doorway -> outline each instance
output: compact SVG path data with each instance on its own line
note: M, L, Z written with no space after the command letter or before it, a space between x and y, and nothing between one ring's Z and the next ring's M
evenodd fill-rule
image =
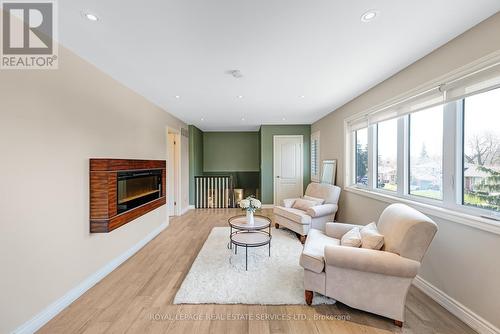
M175 216L180 215L180 146L180 134L172 129L168 129L167 169L168 169L167 178L167 192L168 214L170 216Z
M303 135L277 135L273 137L273 150L274 202L275 205L281 205L283 199L301 197L303 194Z

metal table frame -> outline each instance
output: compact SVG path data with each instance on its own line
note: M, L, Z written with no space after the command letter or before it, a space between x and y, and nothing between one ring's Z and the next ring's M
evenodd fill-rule
M235 254L237 254L237 250L238 246L245 247L245 260L246 272L248 269L248 248L256 247L260 247L268 244L269 248L269 258L271 255L271 241L272 237L271 232L271 224L272 222L270 218L265 216L259 215L254 215L254 218L258 218L263 219L268 221L268 224L264 226L258 226L254 227L250 226L237 226L232 224L231 222L236 219L246 218L246 215L239 215L228 218L228 223L230 226L230 241L228 247L231 250L234 243L235 249ZM267 241L261 243L251 244L246 244L237 242L233 240L233 236L242 233L259 233L267 235L268 237ZM266 228L269 231L265 231Z

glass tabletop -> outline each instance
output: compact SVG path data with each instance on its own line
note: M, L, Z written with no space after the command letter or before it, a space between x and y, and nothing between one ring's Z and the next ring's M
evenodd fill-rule
M268 233L264 232L256 231L240 231L231 235L231 239L232 243L237 245L253 247L265 245L269 243L271 239L271 237Z
M232 216L234 217L229 218L228 222L230 226L236 229L241 230L259 230L267 228L271 225L271 219L265 216L258 215L254 215L254 224L249 224L245 215Z

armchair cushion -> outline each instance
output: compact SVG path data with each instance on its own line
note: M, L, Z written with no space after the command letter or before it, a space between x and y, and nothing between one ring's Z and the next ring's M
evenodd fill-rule
M384 243L384 235L380 234L374 221L373 222L361 228L360 231L362 242L361 247L370 249L379 250L381 249Z
M296 200L296 198L291 198L293 199L284 199L283 202L283 206L286 208L292 208L292 207Z
M352 228L356 227L360 227L360 225L359 225L340 223L334 222L336 223L326 223L326 234L330 237L335 238L340 240L344 234L351 230Z
M353 247L360 247L362 243L360 231L360 227L355 227L342 236L340 243L342 246Z
M339 245L339 240L326 236L321 230L311 229L306 240L303 251L301 255L299 263L303 268L307 269L316 273L321 273L324 269L325 264L324 255L325 245Z
M312 217L321 217L335 214L339 207L335 204L323 204L321 205L316 205L311 207L307 209L307 214L311 216Z
M321 205L325 203L325 200L321 198L314 197L306 195L304 195L303 198L307 200L310 200L315 202L315 205Z
M292 208L297 209L304 211L306 211L311 207L313 207L316 203L313 201L300 198L295 200L293 205Z
M417 261L402 257L394 253L361 248L346 247L333 245L326 245L324 252L324 257L327 266L331 266L345 268L365 272L371 272L391 276L412 278L417 275L420 263Z
M298 209L282 207L281 206L277 206L273 208L273 213L280 216L284 217L296 223L304 225L310 225L311 223L311 216L307 215L306 212Z

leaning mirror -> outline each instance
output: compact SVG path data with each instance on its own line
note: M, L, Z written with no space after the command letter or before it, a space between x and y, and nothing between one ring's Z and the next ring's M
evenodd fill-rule
M323 160L322 165L321 183L326 183L335 185L336 170L337 164L337 160Z

